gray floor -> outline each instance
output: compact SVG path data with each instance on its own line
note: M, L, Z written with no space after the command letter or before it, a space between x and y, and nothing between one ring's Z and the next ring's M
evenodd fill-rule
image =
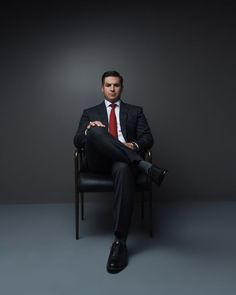
M138 207L136 207L128 243L130 258L128 267L121 273L113 275L107 273L105 267L111 243L113 238L111 232L112 228L111 221L110 204L94 202L87 202L86 207L86 218L81 227L81 239L76 241L74 235L74 209L73 204L21 205L0 205L0 295L18 295L103 294L127 294L131 292L135 294L192 294L236 294L236 253L236 238L235 234L236 214L236 202L218 202L214 203L202 202L160 202L154 207L155 221L155 237L150 239L147 233L146 224L139 217Z

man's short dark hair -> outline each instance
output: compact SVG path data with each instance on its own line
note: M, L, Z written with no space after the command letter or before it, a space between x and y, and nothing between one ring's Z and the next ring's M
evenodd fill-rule
M119 77L120 79L121 86L123 87L123 77L118 73L120 72L114 71L106 71L102 76L102 86L104 83L104 81L106 77Z

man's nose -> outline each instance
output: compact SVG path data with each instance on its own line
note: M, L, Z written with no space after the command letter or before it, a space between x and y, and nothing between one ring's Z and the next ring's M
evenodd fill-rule
M114 91L115 90L114 85L111 85L111 91Z

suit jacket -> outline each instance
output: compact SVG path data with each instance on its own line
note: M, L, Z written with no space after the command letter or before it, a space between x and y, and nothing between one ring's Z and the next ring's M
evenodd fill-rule
M121 101L120 106L120 118L121 130L126 142L135 142L139 145L139 150L141 153L148 149L152 148L153 142L153 137L150 130L148 123L141 107L133 105L128 104ZM78 129L74 138L74 145L79 149L85 147L86 138L85 131L90 121L94 121L99 120L108 128L108 119L106 107L104 100L102 103L93 107L84 110L80 121Z

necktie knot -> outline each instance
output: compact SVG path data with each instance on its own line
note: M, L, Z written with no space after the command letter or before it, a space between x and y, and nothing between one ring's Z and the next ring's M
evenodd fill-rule
M117 105L118 104L112 103L111 102L110 107L113 109L115 109Z

